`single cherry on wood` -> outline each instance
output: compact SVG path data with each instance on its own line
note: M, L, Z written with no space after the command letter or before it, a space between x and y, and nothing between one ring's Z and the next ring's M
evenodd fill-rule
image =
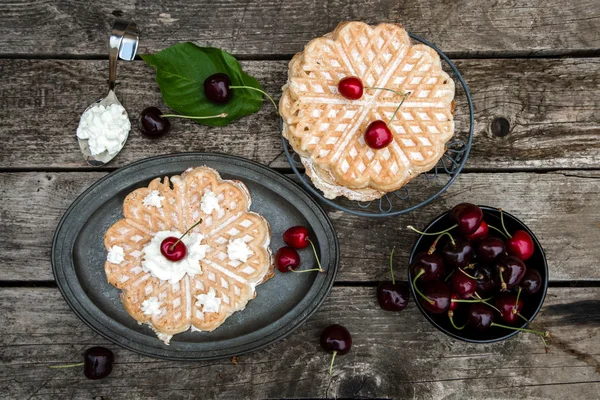
M156 107L147 107L140 113L139 129L147 138L155 139L163 136L169 132L170 128L170 123L168 119L164 117L162 111Z
M379 306L384 310L389 311L402 311L407 307L409 298L409 289L407 285L401 282L396 283L393 270L393 256L395 251L395 247L391 253L389 262L392 281L380 282L377 288L377 298Z
M344 355L348 353L352 346L352 338L350 332L344 327L338 324L332 324L325 328L321 334L320 339L320 346L326 351L333 354L329 370L329 374L331 375L336 355Z
M364 88L363 84L360 78L353 76L349 76L351 77L346 77L340 80L338 84L338 90L341 95L345 98L351 100L356 100L361 98L363 94Z
M79 363L65 365L51 366L48 368L57 369L77 367L83 366L83 371L86 378L94 380L106 378L112 372L114 360L114 355L111 350L99 346L93 347L86 350L83 355L84 361Z
M294 270L299 267L300 263L300 257L297 251L291 247L286 246L281 248L276 252L275 257L275 265L278 270L283 273L288 272Z

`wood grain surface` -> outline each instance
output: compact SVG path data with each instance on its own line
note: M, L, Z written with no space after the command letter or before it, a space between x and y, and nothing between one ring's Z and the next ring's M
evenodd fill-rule
M600 357L598 343L600 328L600 251L597 244L600 233L600 1L594 0L499 0L494 2L417 0L313 1L182 0L92 1L70 0L0 1L0 245L0 399L217 399L293 398L534 399L595 399L600 391ZM78 195L111 170L149 156L190 151L219 152L242 156L290 174L281 144L277 113L267 101L259 112L220 129L172 118L172 132L155 142L143 137L137 129L139 112L150 105L166 109L152 71L142 60L118 63L117 90L134 126L124 150L105 168L91 169L82 159L74 136L82 110L106 93L108 71L107 36L115 17L135 20L141 28L140 53L155 52L182 41L223 48L241 58L243 67L277 99L286 80L288 60L310 40L333 30L340 21L403 22L408 30L436 44L453 59L469 85L475 106L474 144L466 168L447 193L429 205L407 215L380 220L358 218L326 207L341 244L341 265L333 291L318 312L289 337L262 350L232 360L186 363L151 359L123 349L98 336L70 310L53 281L50 259L52 235L62 215ZM536 233L548 256L551 286L543 308L533 326L552 331L551 353L546 353L538 336L522 334L501 343L478 345L454 341L431 326L413 304L399 314L382 311L375 302L375 282L389 279L387 256L396 245L396 276L405 280L409 252L417 235L406 230L408 224L422 227L439 214L462 201L501 207L523 220ZM86 347L104 345L116 352L116 368L108 378L97 382L85 379L80 369L48 369L49 365L79 362ZM319 333L330 323L342 323L353 333L353 351L337 358L333 376L326 375L330 358L318 346ZM467 130L464 92L457 91L457 132ZM415 193L426 193L434 187L416 182Z
M374 287L334 287L330 296L317 313L289 337L260 351L238 357L236 366L230 359L190 363L163 361L138 355L111 344L97 335L72 313L56 288L0 288L0 347L1 351L0 392L8 398L41 398L46 399L83 398L126 399L249 398L312 398L316 397L426 399L484 398L489 399L529 398L593 399L600 389L600 361L597 343L597 333L600 326L600 288L551 288L542 311L533 324L538 329L551 331L553 337L548 355L539 337L529 334L520 334L503 342L491 344L469 344L451 339L431 326L412 303L401 314L382 311L376 303ZM107 346L116 353L116 363L112 374L104 380L92 381L85 379L80 368L51 369L47 366L78 362L84 349L94 345ZM336 357L332 377L327 374L330 356L320 349L318 340L321 330L330 323L342 323L353 334L353 346L349 354Z
M594 0L576 0L567 2L558 0L504 0L482 3L475 1L441 1L373 0L349 2L342 0L321 1L313 0L299 2L286 0L236 1L229 0L211 1L161 0L83 2L71 0L4 2L0 5L0 54L24 56L87 56L106 55L108 34L113 20L117 17L135 20L141 29L140 51L156 51L181 41L194 41L201 45L221 47L235 54L261 58L293 54L301 50L308 41L333 30L341 20L360 20L373 24L384 22L403 23L409 30L430 40L452 55L483 56L520 56L576 54L596 54L600 48L600 39L597 34L600 27L600 4Z
M397 247L396 263L398 276L405 277L409 253L417 235L407 230L406 225L411 224L421 228L438 215L461 202L475 199L480 204L501 207L523 220L538 237L546 251L549 264L550 279L554 281L584 281L600 279L600 270L589 266L600 265L600 255L595 244L600 234L600 208L597 203L600 193L600 171L566 171L545 174L515 173L469 173L461 175L445 195L417 213L380 220L370 220L327 208L337 233L341 248L341 267L337 279L341 282L364 282L389 279L387 257L393 246ZM50 250L53 233L61 217L77 195L103 176L102 172L27 172L0 174L0 192L3 200L0 204L0 215L7 221L0 233L0 253L5 254L0 266L0 281L33 281L53 279L50 262Z
M473 169L530 169L591 168L600 166L600 130L597 116L600 111L600 60L592 58L579 59L542 59L458 60L457 64L470 86L475 106L476 125L472 152L466 167ZM104 94L108 65L107 61L0 60L0 75L11 77L0 86L0 120L4 121L0 134L0 168L87 168L74 137L81 113L90 103ZM278 119L275 111L267 101L259 113L239 120L224 128L211 128L186 120L172 120L172 132L163 138L155 141L143 137L137 129L139 114L145 107L157 105L166 111L151 68L140 61L120 64L118 74L122 80L116 91L128 112L134 128L123 151L107 167L114 168L149 156L185 151L220 152L242 156L273 167L289 168L281 147ZM247 61L242 63L246 70L263 82L266 90L278 97L287 75L287 61ZM468 130L464 95L457 95L457 133ZM500 117L509 123L506 136L496 136L505 132L492 126Z

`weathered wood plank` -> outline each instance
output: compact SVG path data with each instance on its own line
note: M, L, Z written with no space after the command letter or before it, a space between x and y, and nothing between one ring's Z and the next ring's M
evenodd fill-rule
M95 397L139 399L200 397L205 398L273 398L358 397L432 399L443 398L497 399L518 398L595 398L600 388L600 358L597 342L600 326L599 306L600 288L551 288L542 311L534 323L539 329L550 330L553 335L550 353L546 354L538 336L524 334L500 343L484 345L468 344L450 339L428 323L413 304L399 315L383 311L376 304L373 288L334 287L330 296L319 311L297 331L282 341L264 349L238 358L239 366L229 360L189 363L163 361L141 356L119 348L96 335L71 312L57 290L52 288L0 288L0 355L0 389L7 398L91 398ZM116 354L116 364L112 376L100 381L87 381L79 368L52 370L47 366L79 362L82 350L93 345L109 346ZM321 330L330 323L342 323L353 334L353 348L348 355L337 357L332 377L327 374L330 357L319 348L318 339Z
M387 257L392 247L397 246L396 268L398 276L405 276L408 256L416 235L406 230L405 225L410 224L422 227L440 213L463 201L499 206L521 218L537 235L546 251L550 267L550 280L600 280L600 270L589 266L600 265L600 251L596 242L600 234L600 172L584 171L570 171L559 173L536 174L522 173L474 173L462 174L446 194L431 204L411 214L383 220L371 220L328 209L341 243L341 266L338 281L368 281L389 279ZM0 204L1 227L0 232L0 280L51 280L50 249L53 232L60 218L76 196L105 174L100 172L66 172L54 173L33 172L29 173L0 173L0 192L3 200Z
M480 169L497 168L516 169L596 168L600 166L600 130L596 118L600 110L600 59L538 59L533 60L459 60L458 64L471 88L476 108L476 124L474 144L467 167ZM0 119L4 125L0 132L0 168L61 168L86 167L74 137L81 112L94 100L104 94L108 63L103 61L78 61L0 60L0 75L11 77L0 86ZM151 69L142 62L133 62L119 66L120 85L117 91L129 113L134 128L124 149L108 167L121 166L144 157L182 151L200 151L221 152L243 156L274 167L289 167L282 150L279 135L279 124L275 111L267 101L259 113L237 121L225 128L210 128L185 120L172 120L172 131L167 137L154 141L144 138L137 129L139 113L146 107L154 105L164 106ZM266 90L278 96L287 76L287 61L245 61L243 66L264 84ZM508 135L501 137L494 135L491 124L498 117L505 118L510 125ZM464 131L467 127L464 110L464 96L459 96L457 112L457 129Z
M595 0L559 1L528 0L523 2L504 0L483 5L475 1L454 2L377 0L350 2L344 0L299 2L270 0L257 2L229 1L138 1L134 3L125 3L115 0L99 2L79 2L71 0L61 0L52 2L4 2L0 9L3 17L0 21L0 54L39 55L106 55L108 33L115 16L135 20L141 29L141 51L155 51L181 41L194 41L200 44L222 47L234 53L255 56L290 54L300 51L309 40L332 30L342 20L362 20L369 23L390 22L404 23L410 31L425 37L452 54L471 55L510 55L567 54L583 52L594 52L600 49L600 41L596 33L600 25L600 7Z

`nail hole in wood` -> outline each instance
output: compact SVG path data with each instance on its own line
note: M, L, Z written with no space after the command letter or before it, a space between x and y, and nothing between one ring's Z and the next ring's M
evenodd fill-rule
M508 120L506 118L502 117L497 117L492 120L491 125L491 130L493 135L499 137L503 137L507 135L509 133L510 129L510 124Z

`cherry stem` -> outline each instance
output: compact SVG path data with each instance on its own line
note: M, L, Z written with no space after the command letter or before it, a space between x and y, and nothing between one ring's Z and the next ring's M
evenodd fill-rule
M450 321L452 325L455 329L460 330L464 329L466 326L466 324L461 327L457 327L453 319L454 312L451 310L448 311L448 316Z
M437 245L439 241L443 236L448 235L452 244L453 247L457 246L456 245L454 240L451 234L447 232L443 232L445 233L441 233L434 241L430 247L428 251L428 254L432 254L435 252Z
M295 270L290 267L288 267L289 271L296 273L300 273L311 272L315 271L324 272L324 271L317 268L315 268L304 270Z
M434 301L430 299L421 292L418 288L416 282L419 277L425 273L425 272L422 268L420 271L413 280L413 286L415 290L423 299L427 301L432 305L436 304L435 303Z
M431 236L438 235L448 232L453 229L457 227L458 225L454 224L456 225L454 225L447 229L439 232L431 233L427 232L422 232L418 230L411 225L408 225L407 228L413 231L422 235L427 235Z
M278 108L275 102L271 96L269 94L262 90L254 87L248 86L229 86L230 89L247 89L256 91L261 93L267 97L272 103L274 106L277 113L279 114Z
M530 329L513 327L508 326L492 322L491 326L495 326L503 328L515 330L532 333L539 335L543 337L549 337L551 333L547 332L543 332Z
M499 268L499 275L501 283L501 291L507 291L507 286L503 278L503 276L504 268L500 267L502 268Z
M502 315L502 312L496 307L488 302L491 298L486 299L482 299L475 291L475 295L482 303L487 305L495 310L501 315Z
M489 297L491 298L484 299L478 298L480 299L451 299L451 302L464 303L483 303L487 304L486 302L492 299L494 297Z
M82 361L81 363L71 364L65 365L51 366L47 367L53 369L65 368L68 368L82 366L85 364Z
M390 268L392 283L394 286L395 282L393 267L393 257L395 250L395 245L390 254L389 265L390 263Z
M524 320L525 322L529 323L530 321L525 317L521 314L519 313L517 313L517 317L518 316Z
M334 363L335 358L337 354L337 351L334 351L333 354L332 359L330 365L329 371L329 375L333 374L332 373L332 371Z
M500 214L502 227L504 231L508 237L508 238L512 238L512 236L510 234L507 230L505 226L503 214L503 210L500 208L499 210Z
M468 277L472 279L477 281L480 278L477 278L469 274L462 269L461 268L457 268L458 270Z
M200 219L200 220L191 226L185 233L181 235L177 241L171 245L169 249L172 251L175 247L182 239L185 235L186 235L194 228L202 222L202 219Z
M519 298L522 290L520 287L517 293L517 294L514 308L512 309L516 311L516 309L518 305Z
M388 123L389 125L393 121L397 113L406 99L408 95L409 94L404 94L402 99L400 103L394 112Z
M510 238L506 235L506 233L501 230L500 229L488 224L488 227L493 229L500 233L505 239L506 239Z
M325 272L322 268L319 258L317 254L316 249L313 243L309 238L308 240L311 245L315 258L317 262L318 267L318 271L322 273Z
M204 119L221 118L225 118L229 115L226 113L221 113L221 114L210 116L187 116L175 114L164 114L159 117L165 117L185 118L187 119Z
M450 279L453 274L454 274L455 270L452 270L450 273L444 280L445 282L449 281L447 280Z

